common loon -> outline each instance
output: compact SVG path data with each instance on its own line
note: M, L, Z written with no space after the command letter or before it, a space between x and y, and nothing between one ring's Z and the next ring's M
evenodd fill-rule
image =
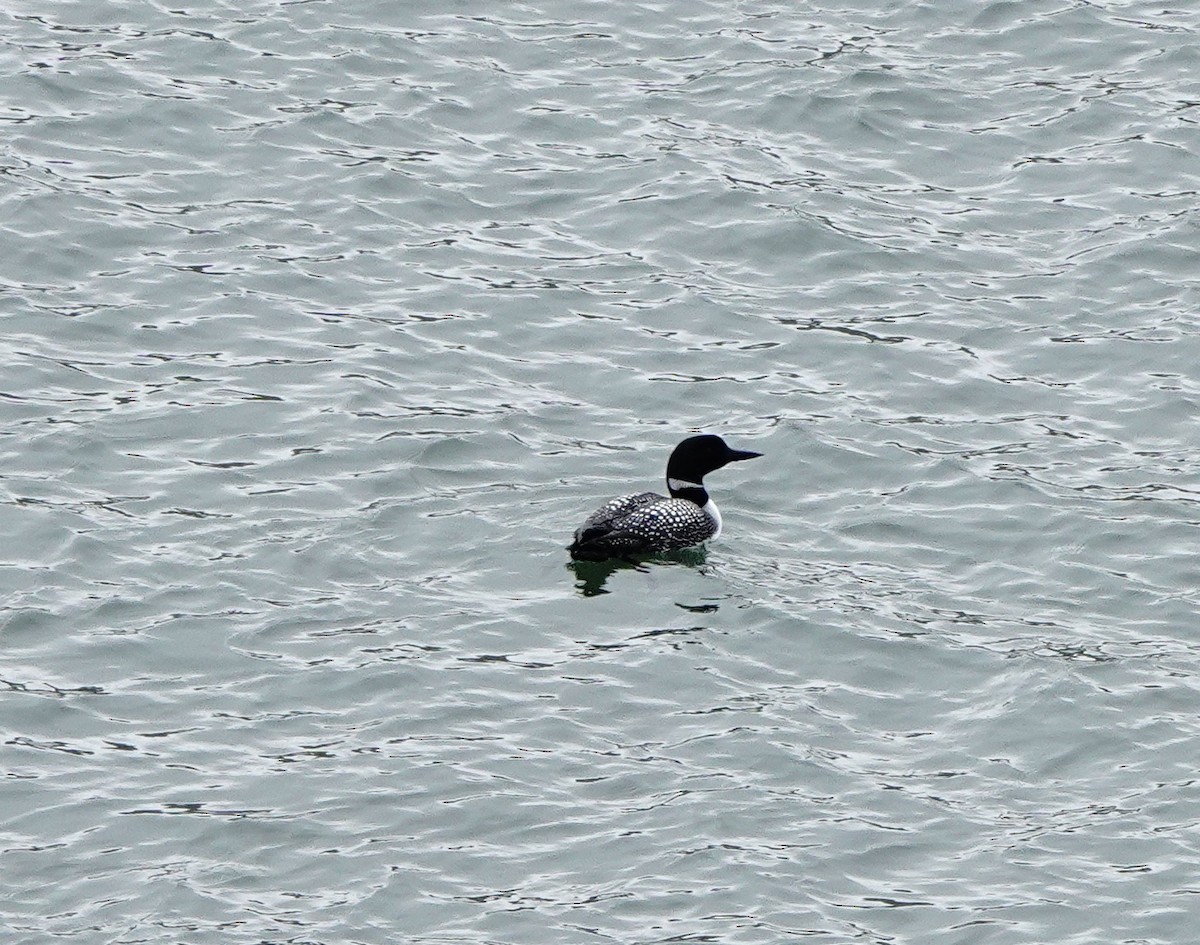
M751 459L763 455L756 452L733 450L717 435L700 435L687 438L677 445L668 461L666 475L670 498L651 492L626 495L612 500L593 513L576 532L568 549L573 559L594 561L680 549L717 537L721 531L721 515L703 485L703 477L731 462Z

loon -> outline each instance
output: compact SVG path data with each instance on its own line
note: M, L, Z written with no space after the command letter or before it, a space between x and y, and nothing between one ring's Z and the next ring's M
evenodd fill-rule
M731 449L718 435L692 436L679 443L668 460L666 475L670 498L651 492L632 494L613 499L592 514L575 533L569 549L572 559L594 561L674 550L688 547L720 535L722 523L720 513L703 485L704 476L730 463L760 457L761 453Z

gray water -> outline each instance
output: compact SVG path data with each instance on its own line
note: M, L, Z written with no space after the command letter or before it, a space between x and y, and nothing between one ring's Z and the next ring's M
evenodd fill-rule
M1191 943L1200 917L1198 627L1200 12L1191 4L1050 1L904 4L458 2L452 4L30 2L6 10L0 52L0 527L4 536L0 607L0 926L5 944L877 943L881 945ZM696 429L766 455L710 477L726 531L703 555L633 568L572 568L563 547L582 518L608 496L660 486L668 450Z

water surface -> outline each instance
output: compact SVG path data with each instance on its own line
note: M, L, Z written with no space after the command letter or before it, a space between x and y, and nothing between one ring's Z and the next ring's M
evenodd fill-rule
M727 4L467 3L440 12L387 3L28 4L7 16L0 101L0 492L3 682L1 923L11 943L653 943L1185 943L1196 915L1197 500L1197 13L1145 3ZM670 447L697 429L767 455L711 477L726 531L701 557L580 575L562 549L579 520L609 495L659 486Z

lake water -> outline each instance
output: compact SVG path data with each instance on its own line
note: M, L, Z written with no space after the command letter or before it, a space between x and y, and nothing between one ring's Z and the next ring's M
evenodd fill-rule
M196 3L32 2L5 13L0 102L0 608L0 927L12 945L385 945L649 943L947 945L1190 943L1200 918L1200 530L1200 9L1146 2L724 3ZM700 429L766 455L710 477L726 530L702 555L634 568L574 568L563 549L582 518L608 496L660 487L670 447Z

